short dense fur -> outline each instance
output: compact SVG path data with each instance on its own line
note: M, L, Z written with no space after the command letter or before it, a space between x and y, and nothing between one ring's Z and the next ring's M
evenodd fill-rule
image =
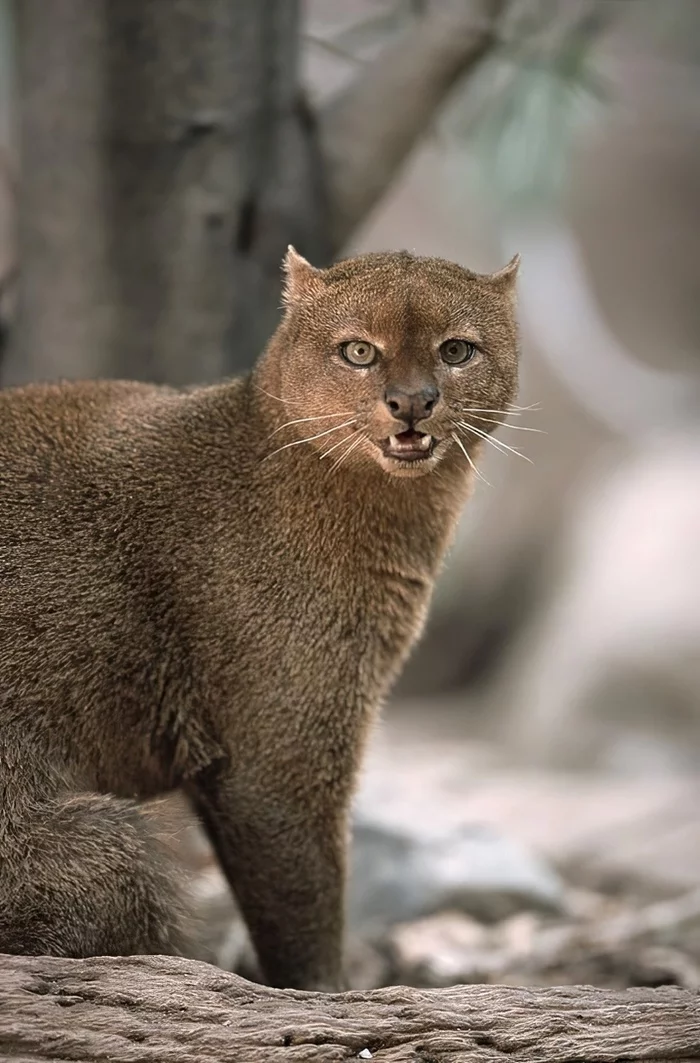
M289 250L285 318L251 376L183 392L121 381L44 385L0 392L0 951L77 955L181 951L177 873L166 864L141 801L179 787L190 795L242 907L265 974L274 985L336 988L341 982L342 908L348 805L367 727L422 627L434 581L472 482L472 469L453 437L450 412L460 404L501 411L514 394L518 364L513 292L516 264L489 278L452 264L398 253L361 256L320 272ZM374 442L403 430L383 401L389 385L415 391L429 380L442 396L422 428L439 440L432 459L409 465L384 456ZM439 362L438 344L451 336L478 337L482 352L475 363L456 370ZM338 345L355 338L380 346L382 361L368 370L343 363Z

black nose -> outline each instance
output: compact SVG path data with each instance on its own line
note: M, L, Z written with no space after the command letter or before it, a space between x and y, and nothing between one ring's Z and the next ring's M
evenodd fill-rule
M432 412L440 397L440 392L436 385L432 384L415 391L406 391L396 387L389 387L385 393L385 404L395 418L404 420L412 424L429 416Z

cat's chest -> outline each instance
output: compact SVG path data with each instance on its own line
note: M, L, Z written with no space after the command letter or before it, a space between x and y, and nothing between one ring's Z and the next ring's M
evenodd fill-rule
M273 646L276 657L300 662L317 672L319 659L328 671L351 668L353 660L364 662L372 670L393 670L396 661L402 660L423 626L435 578L444 550L445 538L434 515L416 527L396 513L379 514L358 498L357 505L340 507L310 499L299 514L293 510L275 513L262 535L251 537L250 525L237 524L235 533L246 537L247 565L228 567L227 585L222 592L220 617L231 638L249 648Z
M379 569L363 574L362 589L346 601L344 607L346 644L356 663L357 688L370 698L387 690L397 677L413 646L421 634L427 617L434 582L426 574L390 569Z
M391 670L402 660L422 630L426 618L434 583L433 574L424 566L406 562L399 564L388 559L369 556L336 572L335 577L326 587L329 598L333 603L331 612L337 617L337 630L343 642L367 663L368 667L382 671Z
M381 527L369 520L364 524L350 521L322 529L322 533L315 536L315 550L297 552L298 589L311 607L316 597L327 604L329 617L335 615L346 630L352 630L367 643L372 641L399 646L414 635L416 626L422 624L444 551L444 536L433 532L419 534L397 522Z
M433 573L427 565L404 559L400 563L380 554L339 548L270 557L257 571L249 570L228 599L238 615L232 629L241 632L249 628L257 640L265 631L285 653L306 655L308 646L322 654L331 670L334 660L345 656L381 658L386 664L412 642L422 627L428 607L434 582Z

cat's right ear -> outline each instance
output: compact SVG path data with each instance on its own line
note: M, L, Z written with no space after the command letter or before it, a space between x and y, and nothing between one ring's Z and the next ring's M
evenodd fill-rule
M322 283L320 270L314 267L289 244L283 263L284 280L283 287L283 306L289 306L305 296L312 295L320 291Z
M497 287L504 291L511 292L514 290L520 266L521 258L520 254L515 254L513 258L500 270L488 276L489 282L495 287Z

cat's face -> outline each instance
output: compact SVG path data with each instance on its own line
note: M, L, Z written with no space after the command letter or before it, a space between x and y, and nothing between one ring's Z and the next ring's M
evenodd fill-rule
M289 442L309 447L333 465L375 462L391 476L419 476L434 470L447 455L468 463L483 439L506 416L517 387L517 335L514 290L517 260L494 276L479 276L444 260L419 258L404 252L367 255L343 261L326 270L316 270L291 248L286 260L286 315L274 346L279 359L278 386L284 405L279 421L291 423L280 431L280 447Z

